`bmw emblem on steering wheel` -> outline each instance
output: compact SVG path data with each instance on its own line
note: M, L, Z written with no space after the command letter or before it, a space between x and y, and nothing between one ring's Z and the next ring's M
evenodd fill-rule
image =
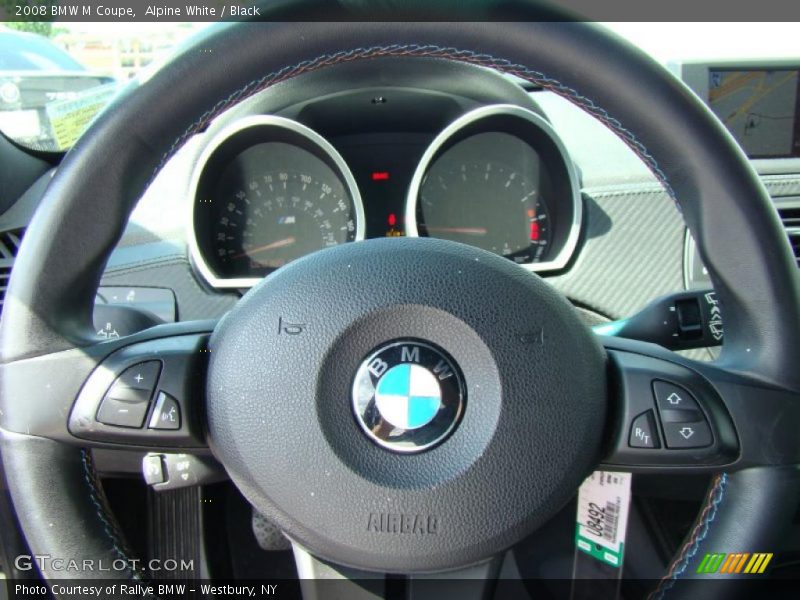
M357 422L369 438L382 447L399 453L415 453L431 448L445 439L456 427L463 413L466 398L462 376L453 359L442 350L428 343L414 340L403 340L389 343L377 349L363 361L355 377L352 390L353 408Z

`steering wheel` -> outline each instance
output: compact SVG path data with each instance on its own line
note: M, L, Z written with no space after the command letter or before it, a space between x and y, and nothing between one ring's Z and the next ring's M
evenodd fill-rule
M294 543L302 575L360 576L369 573L442 574L491 580L497 573L494 557L537 529L568 501L591 470L714 474L702 511L655 593L658 598L679 588L699 594L692 577L705 552L772 551L797 507L800 411L797 341L800 337L800 292L795 263L766 191L733 139L693 94L647 56L593 24L560 22L407 23L403 22L292 22L235 24L210 30L149 79L124 93L93 125L59 167L24 238L9 287L0 331L2 456L15 511L33 554L122 566L91 577L140 578L94 475L88 447L212 453L247 499L282 528ZM720 359L701 364L647 343L594 336L565 299L544 281L496 255L458 244L428 239L375 240L337 246L294 262L257 284L221 321L166 324L122 339L99 340L91 327L94 295L107 260L138 197L169 157L224 109L276 83L332 65L386 55L468 62L512 74L557 93L601 120L640 156L681 209L714 284L727 331ZM447 428L431 432L437 443L400 451L374 443L353 416L353 382L391 347L406 344L409 361L420 347L429 348L454 379ZM158 388L174 400L182 415L179 430L123 429L97 422L95 411L112 383L127 367L157 361ZM661 381L685 391L707 427L707 443L699 448L670 443L671 423L653 398L652 383ZM631 422L642 413L661 418L659 448L631 447ZM42 566L45 579L88 575ZM538 17L533 5L517 3L517 16ZM713 590L726 597L732 591L722 584Z

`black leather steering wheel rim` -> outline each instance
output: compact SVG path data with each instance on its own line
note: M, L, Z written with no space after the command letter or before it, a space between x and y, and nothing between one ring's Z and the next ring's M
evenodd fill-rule
M675 199L693 233L725 310L726 342L719 364L729 371L775 389L800 391L800 372L795 368L796 344L800 330L800 294L795 265L766 192L734 140L689 91L644 55L594 26L583 23L297 23L241 24L214 29L147 81L124 94L109 108L65 159L27 233L10 284L0 332L0 352L4 366L96 343L90 326L93 297L107 257L121 234L128 215L148 182L180 144L228 106L276 82L339 62L390 55L425 56L489 66L518 75L564 96L603 121L639 155ZM112 560L127 554L104 507L85 453L27 433L3 421L3 462L19 519L33 553ZM728 552L745 547L769 548L796 507L798 484L795 468L771 466L719 476L710 492L708 505L663 589L691 570L700 543ZM0 398L5 418L12 419L20 390L5 379ZM110 572L109 576L131 576L130 572ZM44 577L64 577L44 569Z

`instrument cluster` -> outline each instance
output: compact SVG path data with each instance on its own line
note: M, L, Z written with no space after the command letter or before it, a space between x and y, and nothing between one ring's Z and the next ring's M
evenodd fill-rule
M544 118L530 110L512 105L489 105L464 113L432 139L401 135L383 143L359 144L346 139L331 141L296 120L275 116L253 116L240 119L213 139L200 158L193 176L190 248L193 262L207 282L215 287L247 288L286 263L318 250L371 237L392 236L436 237L468 244L499 254L530 270L540 272L564 269L575 249L580 231L581 202L576 172L560 140Z

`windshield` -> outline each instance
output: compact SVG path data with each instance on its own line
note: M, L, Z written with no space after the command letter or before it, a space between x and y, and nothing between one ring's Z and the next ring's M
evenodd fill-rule
M89 125L94 117L119 91L127 81L157 67L184 40L211 23L65 23L8 23L0 28L0 131L20 144L39 150L62 152L71 147ZM610 28L664 64L720 59L734 61L788 59L800 61L800 36L796 35L796 23L604 23Z
M49 70L82 71L84 67L63 50L48 42L46 38L39 35L20 33L9 31L0 31L0 71Z
M119 24L97 23L17 23L0 26L0 131L19 144L41 151L60 152L68 150L89 126L96 115L105 107L130 79L140 76L144 70L153 68L164 59L185 39L209 23L131 23Z

